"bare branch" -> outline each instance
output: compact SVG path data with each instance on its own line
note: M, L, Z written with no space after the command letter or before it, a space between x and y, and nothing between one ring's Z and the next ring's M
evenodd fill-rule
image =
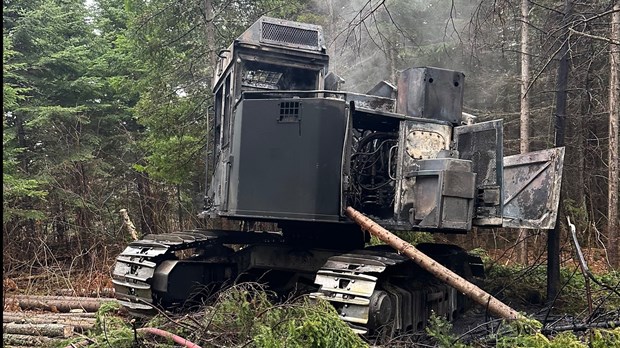
M569 26L568 30L572 33L580 35L589 38L602 41L613 45L620 45L620 42L608 38L595 35L587 34L583 32L575 30Z

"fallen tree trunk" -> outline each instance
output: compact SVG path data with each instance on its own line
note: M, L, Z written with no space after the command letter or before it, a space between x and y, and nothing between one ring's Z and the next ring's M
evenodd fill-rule
M96 312L102 303L109 301L116 301L113 299L103 299L79 297L57 296L46 296L24 295L15 295L5 299L5 305L9 304L13 301L17 301L21 309L41 309L56 312L68 312L73 309L82 309L88 312Z
M56 338L52 338L40 336L33 336L27 335L11 334L3 333L3 346L11 345L20 346L46 347L53 345L56 345L62 341L62 339Z
M92 312L66 313L59 313L37 312L23 312L3 311L3 318L9 317L12 318L26 318L24 319L33 318L44 318L60 320L71 319L78 319L82 318L89 319L96 319L96 313Z
M115 288L104 288L97 290L87 291L83 289L82 290L68 289L59 289L55 291L55 295L60 296L79 297L83 296L84 297L97 298L101 297L108 298L114 298L115 292Z
M616 328L620 326L620 321L611 321L607 322L603 322L583 324L574 324L551 326L540 329L543 334L551 334L563 331L584 331L595 328L610 329Z
M36 315L24 315L14 314L11 312L3 312L3 323L33 324L40 324L51 323L55 324L68 325L73 327L76 332L84 332L94 328L96 322L96 318L70 317L54 317L54 314Z
M437 262L417 249L412 245L396 236L356 210L351 207L347 207L345 211L346 215L370 233L408 257L421 267L442 281L451 286L481 305L488 308L490 312L502 318L513 320L514 319L525 319L525 317L510 307L498 300L494 297Z
M3 333L12 334L28 335L39 336L54 337L67 338L72 336L74 328L70 325L59 324L55 323L41 323L37 324L29 323L24 324L14 323L3 323Z
M105 298L86 297L76 296L54 296L36 295L32 295L17 294L13 295L7 296L7 298L12 299L16 299L20 300L24 299L29 300L36 300L59 301L89 301L102 303L101 302L113 301L113 299Z

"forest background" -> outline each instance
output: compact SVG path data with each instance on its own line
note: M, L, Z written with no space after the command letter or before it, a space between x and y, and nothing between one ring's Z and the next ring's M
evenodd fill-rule
M504 118L505 155L520 153L525 142L530 151L553 147L557 142L557 124L564 122L566 152L560 221L565 241L565 215L575 221L582 246L603 250L604 264L620 266L618 242L618 66L620 7L617 1L580 1L353 0L142 0L3 0L3 270L5 276L45 272L66 267L89 268L107 275L114 257L130 240L118 212L126 208L141 234L173 231L195 227L204 196L206 139L212 130L208 121L212 109L211 78L216 54L262 15L319 24L325 29L327 51L331 58L330 69L345 79L344 89L364 93L382 79L394 83L399 71L416 66L433 66L463 71L466 76L464 111L478 116L478 121ZM473 247L512 248L519 237L516 231L479 230L459 241ZM524 236L530 253L544 249L547 231L533 231ZM567 80L564 88L557 83L562 59L567 62ZM558 112L557 91L566 91L566 112ZM526 130L523 134L524 90L528 99ZM530 32L523 36L523 22ZM523 66L530 74L524 80Z

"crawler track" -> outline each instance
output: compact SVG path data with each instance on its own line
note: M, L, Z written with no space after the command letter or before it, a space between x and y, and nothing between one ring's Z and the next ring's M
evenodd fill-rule
M380 247L361 250L332 257L326 263L317 273L316 282L320 287L319 292L313 294L314 297L326 299L332 303L342 318L359 334L374 334L383 328L394 332L404 332L418 330L425 326L432 311L451 320L464 310L467 305L465 298L457 293L454 289L440 282L418 267L409 259L395 252L386 250ZM440 262L448 266L461 260L467 262L461 266L467 274L472 274L471 269L479 266L479 258L472 257L462 250L450 246L445 249L451 251L449 255L441 254L431 255Z
M172 302L183 303L187 295L181 294L192 281L205 285L234 281L239 274L252 274L252 268L261 263L265 269L282 271L282 277L276 279L285 283L297 281L300 274L310 275L314 281L312 297L325 299L332 303L344 321L360 334L374 334L386 327L395 332L415 331L425 326L431 311L452 319L466 307L465 298L448 286L442 284L407 258L384 246L374 247L352 251L326 250L288 244L282 235L274 233L254 233L230 231L191 231L178 233L147 235L141 240L132 242L117 258L113 273L113 281L117 300L135 316L153 316L156 307L168 307ZM480 260L472 257L458 247L442 245L428 245L427 253L441 263L466 276L472 274L472 270ZM277 254L276 250L287 250L282 254L291 254L303 249L316 264L293 262L295 258ZM263 245L260 247L224 254L216 253L228 244ZM200 255L182 260L177 256L177 252L190 250ZM175 279L171 270L175 267L180 268L187 267L187 272ZM184 281L189 277L193 277L182 286L178 285L179 281ZM324 261L316 263L317 258Z
M190 249L204 249L210 246L217 246L225 244L276 243L282 243L281 235L273 233L252 233L232 231L188 231L163 234L147 234L143 239L130 243L122 253L117 257L112 276L116 297L122 305L128 309L133 315L144 316L152 316L155 312L155 302L159 295L153 287L153 280L157 269L164 261L178 259L175 252Z

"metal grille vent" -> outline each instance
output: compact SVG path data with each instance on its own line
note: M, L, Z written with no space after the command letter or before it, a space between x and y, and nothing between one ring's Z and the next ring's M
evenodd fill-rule
M300 102L281 102L280 105L280 113L278 121L281 122L298 122L300 117Z
M283 43L291 45L317 47L319 46L319 38L318 31L286 26L266 22L262 22L262 39L269 41Z

